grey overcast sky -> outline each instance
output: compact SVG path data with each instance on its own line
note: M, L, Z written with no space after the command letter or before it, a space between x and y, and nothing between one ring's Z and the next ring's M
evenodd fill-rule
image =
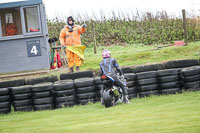
M57 15L59 14L64 15L71 15L73 12L73 15L77 13L78 12L86 12L89 14L95 13L99 13L101 9L104 13L106 13L112 10L116 11L119 10L130 11L130 10L134 11L138 10L143 12L148 11L154 12L163 10L170 14L176 15L180 15L182 9L186 9L186 11L195 12L195 14L200 16L200 0L73 0L43 0L44 3L46 8L46 11L48 18L53 18Z

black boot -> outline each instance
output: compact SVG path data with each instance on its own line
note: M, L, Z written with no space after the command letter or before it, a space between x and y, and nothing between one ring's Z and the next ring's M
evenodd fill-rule
M80 72L80 69L78 65L76 68L77 73L79 70Z
M69 67L69 72L72 73L74 72L74 70L72 66L70 69Z
M101 90L100 88L100 92L101 98L100 99L101 105L104 105L103 94L103 86L100 86Z
M130 102L129 103L128 95L125 95L124 98L124 103L129 104Z

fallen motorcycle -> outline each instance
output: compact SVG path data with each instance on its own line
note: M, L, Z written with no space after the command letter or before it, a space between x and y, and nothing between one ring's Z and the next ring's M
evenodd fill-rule
M114 84L115 80L110 76L107 76L103 75L102 77L101 75L101 79L103 82L103 87L104 85L102 96L103 94L103 104L104 104L106 108L111 107L117 104L118 103L122 103L124 100L124 96L122 88L117 86ZM123 77L119 76L118 78L124 82L125 84L126 80L124 77Z

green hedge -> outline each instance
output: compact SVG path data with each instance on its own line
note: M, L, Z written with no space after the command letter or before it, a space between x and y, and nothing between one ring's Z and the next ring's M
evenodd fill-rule
M94 21L90 20L84 21L78 21L77 24L81 24L85 23L88 25L87 30L82 36L82 43L88 46L92 45L94 43L93 39L93 35L92 22L94 23L96 39L98 45L103 45L103 46L107 45L118 44L120 45L137 43L148 44L166 44L173 43L177 40L184 40L184 34L182 18L171 18L166 15L153 16L147 12L144 16L139 19L135 18L136 19L123 18L125 19L118 18L114 18ZM200 41L200 20L197 18L187 18L188 37L188 41L191 42ZM57 19L49 20L48 19L49 37L59 37L60 31L66 23L62 20Z

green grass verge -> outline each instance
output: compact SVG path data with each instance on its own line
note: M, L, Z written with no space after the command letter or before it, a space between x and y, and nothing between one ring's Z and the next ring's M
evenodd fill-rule
M189 45L181 47L173 46L168 47L160 49L155 49L159 46L155 45L150 46L146 45L134 45L118 46L102 47L98 47L97 50L97 54L95 55L93 51L93 48L87 48L85 52L85 64L80 68L83 70L91 69L92 70L98 70L99 68L99 63L100 63L102 59L101 54L103 48L105 49L109 49L112 53L112 57L116 58L120 66L130 66L137 65L154 63L180 59L198 59L200 56L200 42L196 42L194 43L190 43Z
M112 57L117 59L118 63L121 67L126 66L142 65L147 64L158 63L167 61L171 60L186 59L199 59L200 55L200 42L196 42L194 43L190 43L189 45L181 47L169 46L171 47L165 47L161 49L156 48L160 46L158 45L147 45L137 44L122 46L118 46L100 47L102 46L97 47L97 54L94 54L94 50L90 47L86 48L85 55L85 63L82 67L81 65L81 70L91 70L98 71L99 69L99 63L101 62L102 58L101 53L103 48L104 49L109 49L112 53ZM40 75L40 77L43 76L55 75L59 77L61 72L62 73L69 71L66 69L60 69L57 71L51 71L50 73L46 74Z
M94 104L90 104L86 106L76 106L72 108L66 108L54 110L47 111L27 112L14 112L10 114L6 115L0 115L0 132L3 133L134 133L158 133L162 132L177 133L198 133L200 130L200 92L189 92L181 94L164 96L154 96L146 98L139 99L133 99L130 104L120 104L114 107L110 108L105 108L98 103Z

